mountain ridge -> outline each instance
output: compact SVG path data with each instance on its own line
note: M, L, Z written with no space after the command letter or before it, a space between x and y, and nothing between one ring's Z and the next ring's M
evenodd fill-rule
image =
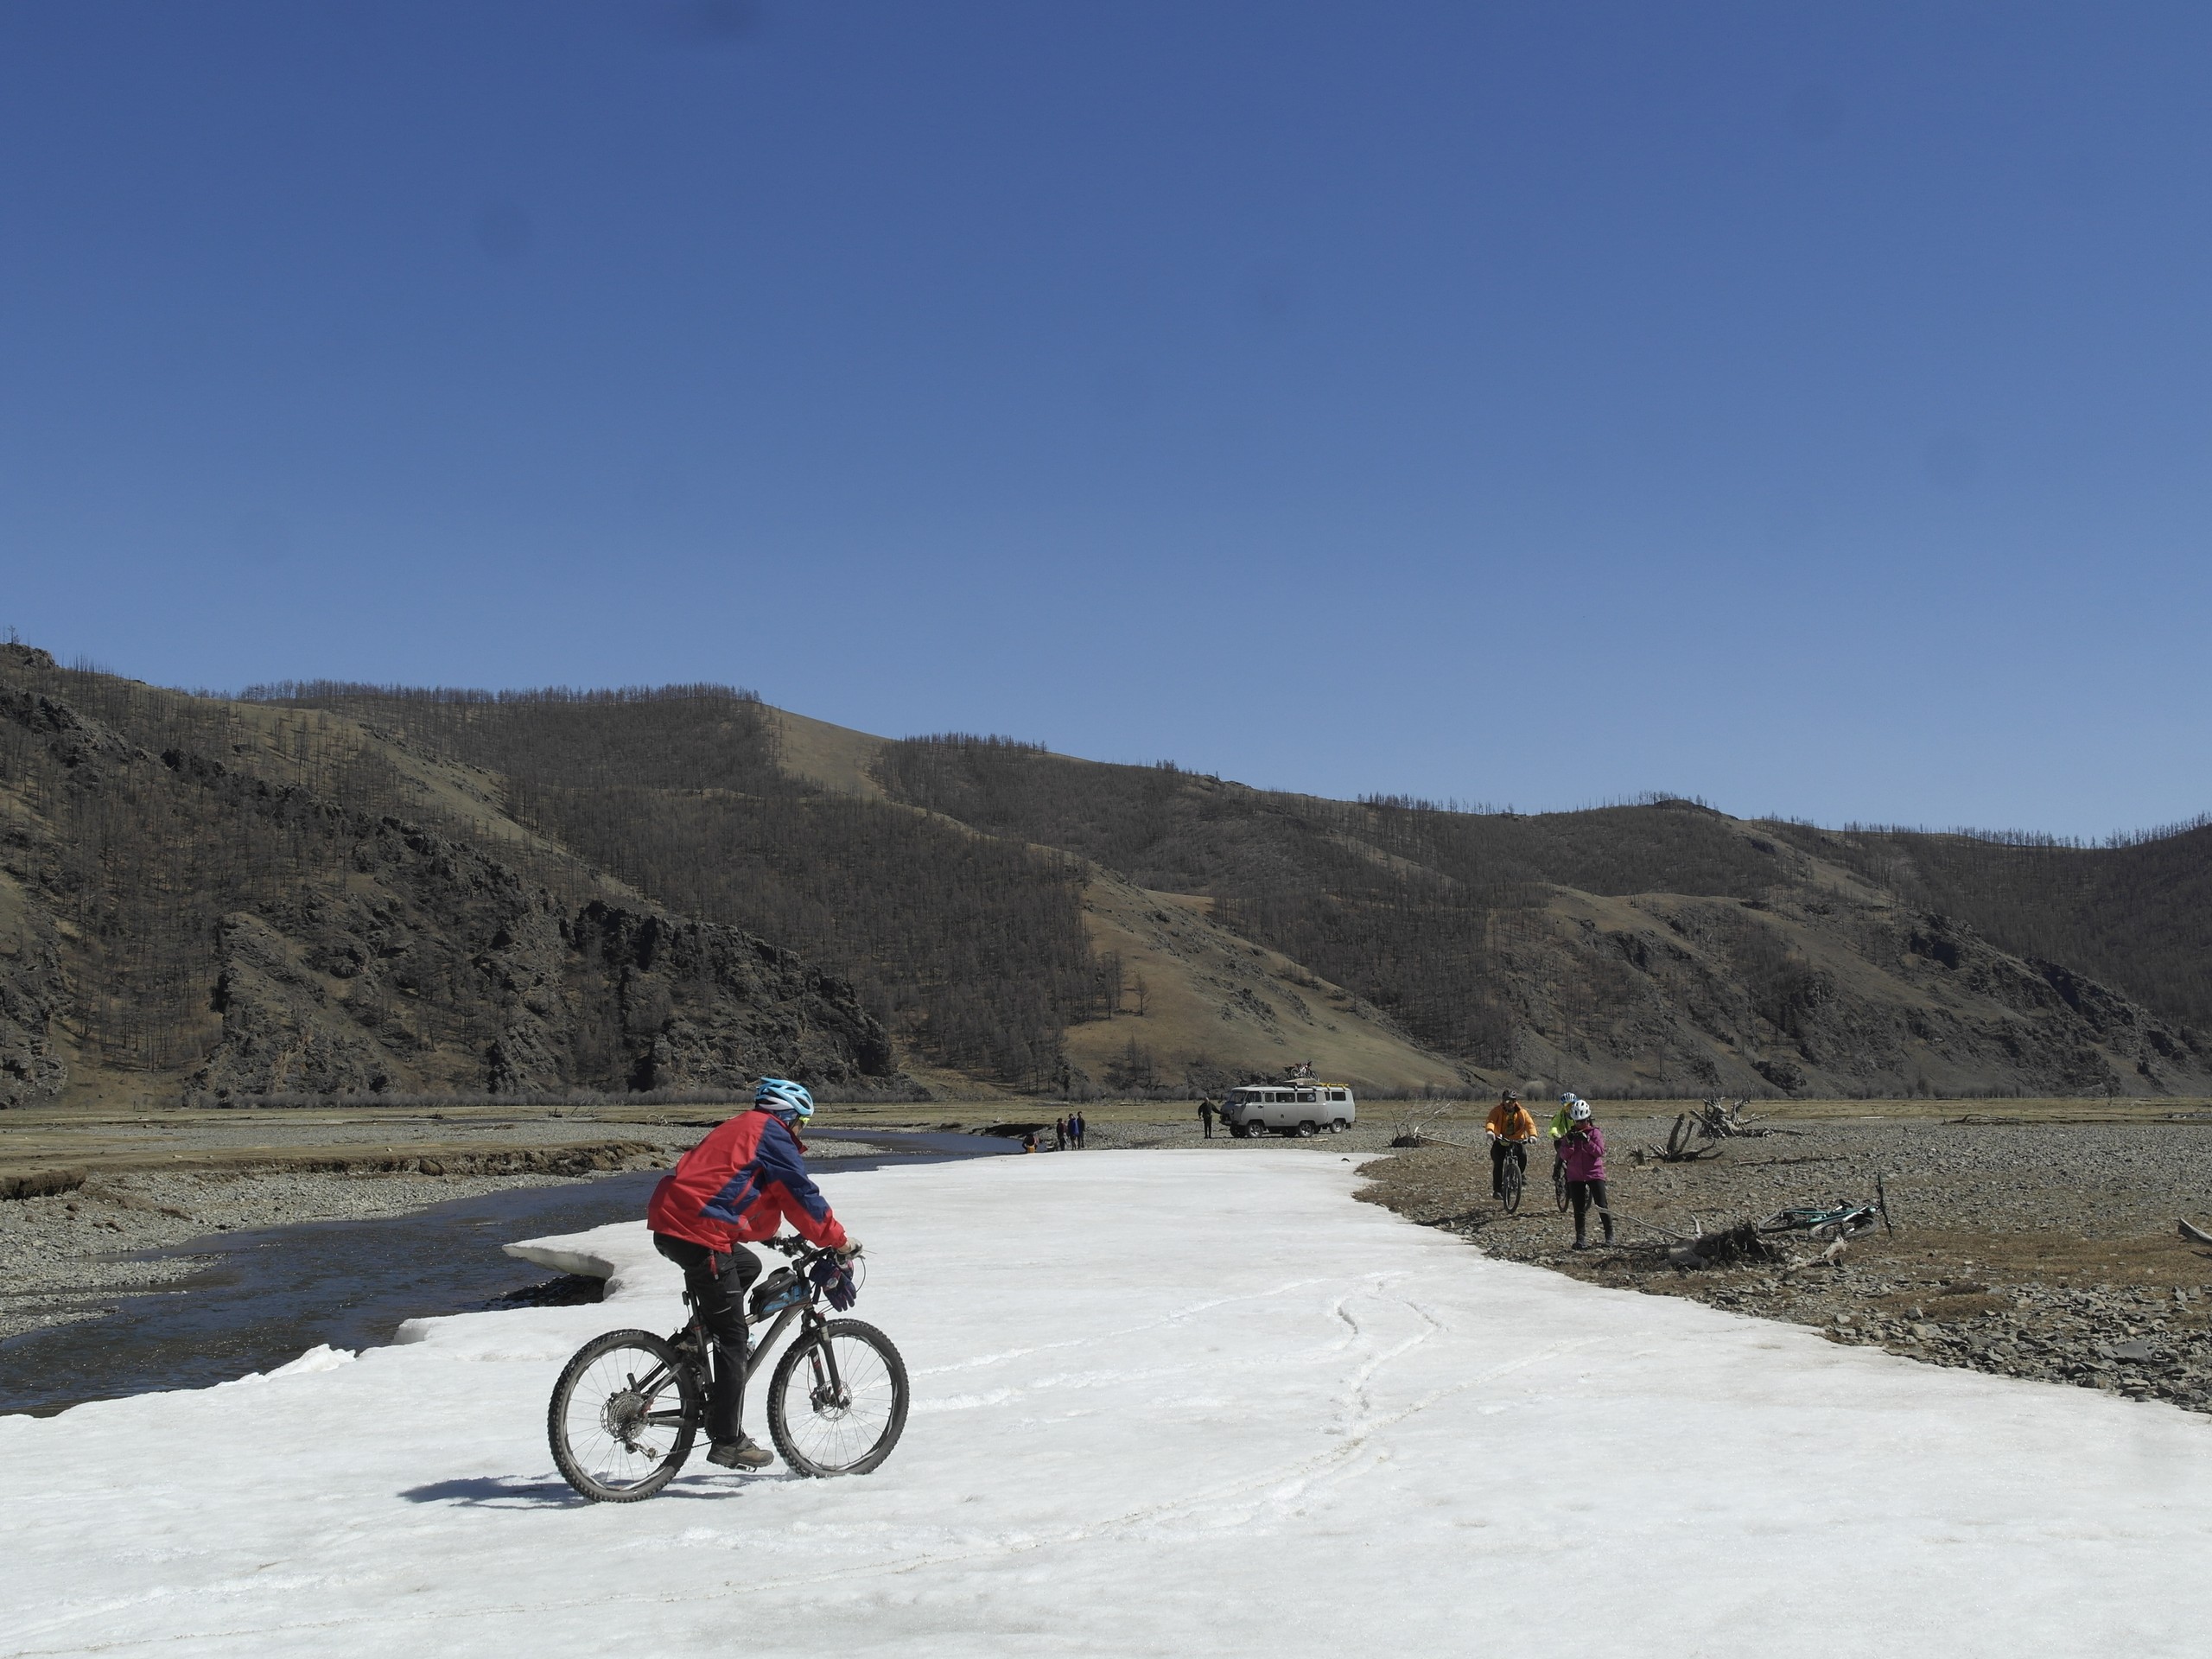
M1828 831L1670 800L1567 814L1461 813L1408 801L1336 802L1155 766L1092 762L994 738L884 739L779 709L728 688L492 694L305 684L226 700L158 690L15 647L0 654L1 930L0 1096L52 1097L64 1028L130 1021L147 947L111 915L90 935L62 912L102 881L200 930L157 968L191 989L141 1046L143 1076L205 1094L317 1079L323 1087L709 1087L772 1055L836 1084L894 1088L900 1063L1037 1093L1196 1091L1306 1058L1370 1089L1454 1091L1510 1083L1614 1094L2199 1094L2212 1091L2196 979L2172 967L2212 940L2206 830L2116 849L1971 847L1914 832ZM405 937L474 1012L441 1014L467 1041L415 1031L377 932L410 904ZM108 814L104 866L25 851ZM132 850L165 811L200 861ZM226 835L260 848L285 880L212 855ZM250 895L215 914L190 893L209 880ZM341 967L387 989L371 1010Z

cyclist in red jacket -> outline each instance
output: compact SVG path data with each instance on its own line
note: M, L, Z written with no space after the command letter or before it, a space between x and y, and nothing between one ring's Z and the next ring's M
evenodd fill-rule
M682 1268L701 1321L715 1339L715 1355L706 1420L710 1462L723 1467L759 1470L772 1460L771 1453L746 1437L741 1424L747 1337L746 1294L762 1264L743 1244L773 1237L786 1219L808 1241L849 1257L860 1252L805 1170L798 1127L812 1117L814 1104L805 1087L785 1079L765 1077L759 1082L753 1109L726 1122L683 1156L654 1189L646 1217L658 1250Z

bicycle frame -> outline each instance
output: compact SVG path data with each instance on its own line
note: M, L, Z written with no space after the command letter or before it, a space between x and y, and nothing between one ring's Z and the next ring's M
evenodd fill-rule
M815 1305L817 1291L805 1301L785 1309L777 1316L766 1335L752 1344L746 1368L746 1376L748 1382L763 1363L771 1347L794 1319L804 1319L810 1333L827 1323Z
M1873 1230L1877 1224L1892 1234L1896 1230L1889 1212L1885 1180L1877 1177L1877 1199L1870 1204L1840 1203L1827 1206L1798 1206L1778 1211L1758 1224L1759 1231L1769 1233L1806 1232L1817 1236L1833 1228L1836 1238L1849 1239L1863 1236Z
M817 1335L829 1323L818 1306L825 1290L805 1273L813 1262L831 1252L818 1249L798 1249L780 1239L769 1239L762 1243L793 1259L807 1290L804 1300L789 1306L777 1314L765 1334L749 1342L743 1380L748 1384L765 1363L772 1348L796 1319L804 1323L807 1338ZM703 1387L709 1379L709 1357L715 1345L695 1309L685 1326L671 1338L671 1344L689 1356ZM818 1341L809 1357L817 1393L826 1385L834 1395L842 1395L844 1385L837 1371L834 1345ZM682 1412L645 1414L639 1421L670 1427L682 1421ZM649 1394L656 1391L664 1380L658 1371L639 1386ZM692 1299L687 1289L684 1298L688 1306Z
M671 1344L684 1356L683 1363L695 1373L702 1395L708 1392L712 1341L695 1313L690 1321L671 1338ZM810 1315L810 1325L817 1329L826 1324L810 1299L783 1311L761 1340L751 1344L744 1376L748 1384L763 1363L772 1343L796 1318ZM817 1390L823 1384L825 1366L830 1389L842 1392L831 1344L817 1344L812 1358ZM686 1414L680 1404L676 1409L643 1412L634 1420L638 1426L677 1429L683 1427ZM662 1365L635 1383L636 1391L649 1399L657 1397L672 1379L670 1369Z

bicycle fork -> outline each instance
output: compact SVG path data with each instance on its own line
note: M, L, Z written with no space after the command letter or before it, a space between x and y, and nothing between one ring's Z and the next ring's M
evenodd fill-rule
M816 1410L843 1408L850 1403L839 1375L833 1345L825 1339L810 1341L806 1356L811 1382L810 1399ZM747 1382L762 1362L767 1351L794 1319L808 1313L809 1338L819 1336L824 1322L810 1307L796 1306L784 1312L748 1355L746 1373Z

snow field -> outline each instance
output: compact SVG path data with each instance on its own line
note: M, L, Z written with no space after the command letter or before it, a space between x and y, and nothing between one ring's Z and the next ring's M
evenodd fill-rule
M245 1384L85 1406L53 1419L0 1418L0 1653L583 1655L1549 1655L1745 1656L1838 1643L1960 1656L2075 1653L2088 1639L2151 1656L2206 1651L2212 1446L2203 1419L2076 1391L1927 1367L1690 1303L1604 1290L1485 1257L1458 1240L1351 1200L1352 1163L1287 1148L1228 1159L1173 1152L1103 1153L825 1174L824 1189L868 1250L871 1275L855 1314L883 1327L905 1352L917 1392L906 1436L880 1472L840 1482L728 1475L698 1459L663 1496L639 1505L583 1505L554 1474L543 1438L545 1398L566 1356L602 1329L678 1323L677 1278L633 1225L547 1244L616 1268L607 1304L416 1321L403 1343L346 1361L326 1350Z

